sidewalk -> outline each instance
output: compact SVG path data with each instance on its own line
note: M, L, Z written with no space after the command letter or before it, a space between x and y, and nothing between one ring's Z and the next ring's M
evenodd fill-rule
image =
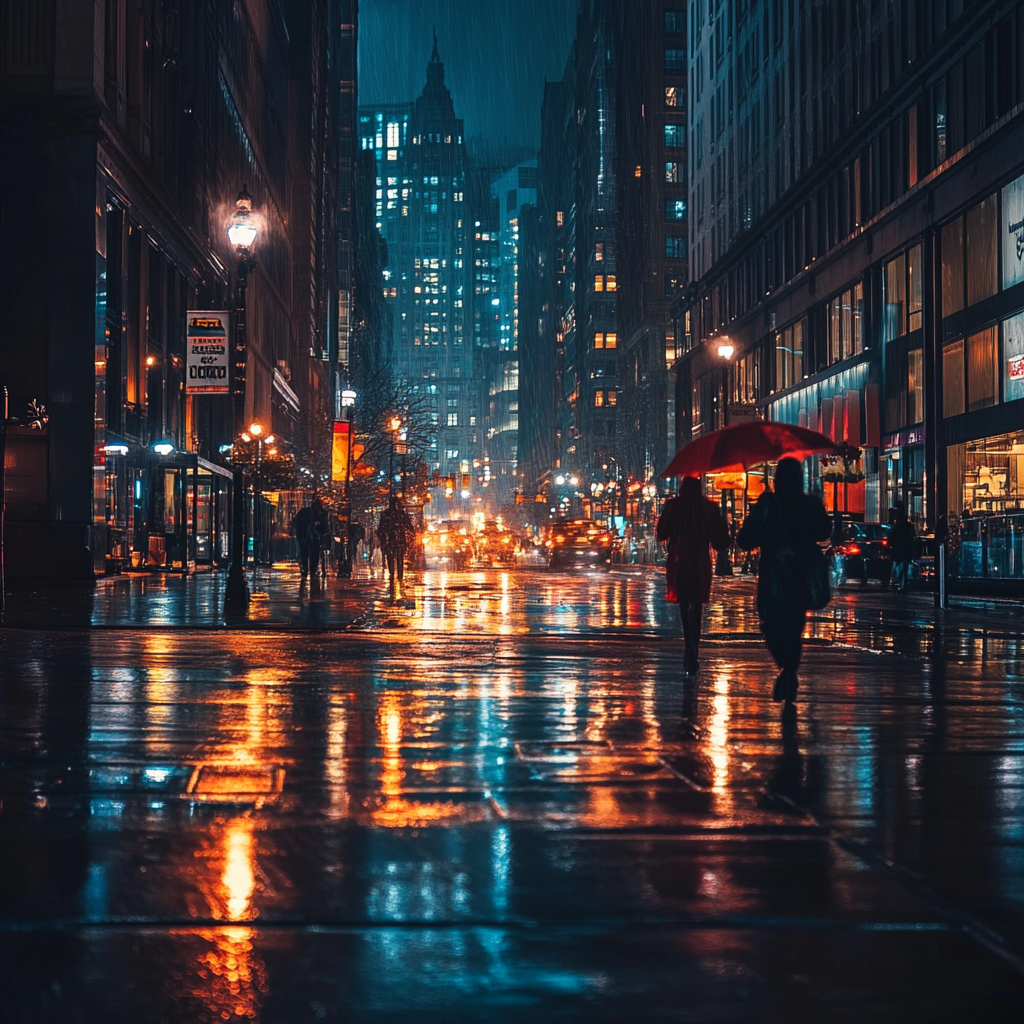
M159 574L100 577L91 585L41 581L16 585L7 592L2 624L9 628L128 628L340 630L356 622L375 601L388 599L386 578L371 578L363 568L354 579L343 579L331 574L325 582L302 583L297 566L285 565L247 573L251 595L248 614L224 619L224 589L227 571L185 575Z

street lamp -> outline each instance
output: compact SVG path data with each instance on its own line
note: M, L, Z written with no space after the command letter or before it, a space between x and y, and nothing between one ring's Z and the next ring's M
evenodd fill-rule
M244 432L247 352L246 329L246 298L248 274L257 264L252 250L258 231L252 212L252 198L244 184L236 199L236 207L227 231L229 241L235 251L236 265L235 331L232 375L233 413L233 435L236 439ZM225 592L225 609L245 610L249 602L249 591L243 568L245 548L244 528L245 515L244 470L233 457L233 485L231 547L231 562Z
M394 496L394 458L397 434L402 425L402 421L399 416L395 415L389 419L389 425L391 432L391 446L389 464L389 495Z

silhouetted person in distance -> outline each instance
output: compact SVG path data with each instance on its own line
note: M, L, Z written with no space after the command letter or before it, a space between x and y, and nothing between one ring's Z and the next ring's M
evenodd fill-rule
M896 511L895 521L889 532L889 549L893 562L895 579L894 587L897 591L906 589L910 562L913 557L916 534L914 527L908 518L901 504Z
M404 576L405 553L409 543L414 535L414 531L410 518L401 506L397 497L393 496L389 499L389 506L381 515L377 530L379 543L387 566L390 581L393 589L396 580L401 582Z
M301 576L304 580L308 572L312 572L315 578L320 566L321 552L329 542L330 538L328 515L319 496L315 496L308 507L301 509L293 519L292 530L299 544Z
M704 605L709 600L713 570L709 550L712 546L719 552L726 551L730 544L729 532L719 507L701 494L699 479L685 476L680 483L679 496L668 500L657 523L656 535L658 541L667 541L668 546L666 570L667 598L678 602L685 644L684 670L689 675L698 671L698 653Z
M774 490L765 492L757 502L736 538L743 549L760 548L757 606L767 646L781 671L774 682L773 700L796 701L798 683L797 672L800 661L808 598L802 568L808 553L815 542L829 538L832 524L821 500L804 492L801 465L796 459L784 458L778 462L774 478Z

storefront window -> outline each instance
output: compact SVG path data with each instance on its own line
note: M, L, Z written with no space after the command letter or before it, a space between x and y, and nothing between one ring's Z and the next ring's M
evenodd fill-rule
M991 406L998 403L998 372L996 334L996 328L992 327L968 338L968 411L973 411Z
M947 448L948 490L949 510L958 512L962 509L969 509L974 513L998 513L1013 509L1024 508L1024 430Z
M966 218L967 262L967 304L972 305L995 294L998 289L998 272L996 218L996 195L994 194L967 212Z

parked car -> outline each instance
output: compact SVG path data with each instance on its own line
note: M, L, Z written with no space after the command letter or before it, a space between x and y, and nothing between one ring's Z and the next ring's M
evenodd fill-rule
M831 544L826 550L826 556L830 562L834 586L838 586L848 581L858 581L863 587L871 578L887 585L890 578L892 562L888 549L888 538L889 526L877 523L843 522L840 543Z
M557 521L549 526L546 544L550 553L548 566L553 569L582 564L598 564L605 565L610 564L612 536L608 528L593 520L578 519Z

